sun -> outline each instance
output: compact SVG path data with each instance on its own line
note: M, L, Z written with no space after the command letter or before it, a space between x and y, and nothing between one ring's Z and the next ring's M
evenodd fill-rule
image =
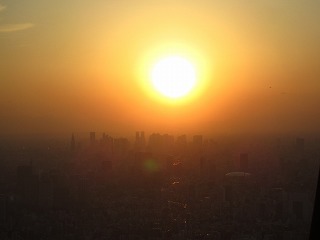
M194 87L196 83L196 71L194 65L189 61L185 58L180 56L168 56L163 58L156 62L151 71L151 80L154 87L157 91L166 97L174 99L180 98L185 96L189 94Z

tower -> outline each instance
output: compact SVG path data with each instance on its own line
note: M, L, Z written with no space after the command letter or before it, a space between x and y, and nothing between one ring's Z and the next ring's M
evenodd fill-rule
M0 226L2 226L6 224L7 216L7 196L1 194L0 197Z
M240 156L240 161L239 163L240 171L245 172L249 171L248 170L249 165L248 160L248 153L241 153Z
M140 150L140 134L137 130L135 140L134 147L136 151Z
M72 152L73 151L75 150L75 140L74 135L72 132L70 147Z
M199 153L202 151L202 147L203 139L202 135L194 135L193 138L193 142L194 150Z
M145 150L146 145L145 134L144 136L144 131L141 131L140 140L140 150Z
M90 132L90 143L93 144L94 144L96 139L95 138L95 132Z
M39 180L37 175L33 173L33 168L32 163L31 161L30 165L24 165L18 166L16 170L17 174L17 193L16 191L18 202L21 204L27 206L36 205L38 202L38 188Z

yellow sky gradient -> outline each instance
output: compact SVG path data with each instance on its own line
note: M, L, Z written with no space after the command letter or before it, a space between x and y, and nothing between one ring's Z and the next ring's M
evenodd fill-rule
M304 2L296 0L281 1L235 1L90 1L86 0L72 1L4 1L0 2L0 95L0 133L8 134L42 132L56 133L63 132L104 131L116 134L127 134L140 129L150 132L159 131L178 133L259 132L319 131L320 110L317 106L320 102L319 62L320 48L318 43L320 38L319 15L320 3L316 1ZM201 83L193 95L177 103L159 98L150 85L148 76L152 63L159 57L172 53L185 55L197 64Z

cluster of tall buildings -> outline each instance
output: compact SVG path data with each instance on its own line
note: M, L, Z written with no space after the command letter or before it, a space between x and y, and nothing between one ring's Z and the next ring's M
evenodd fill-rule
M189 142L186 135L175 137L168 134L153 133L147 137L144 132L136 132L133 144L126 138L116 138L103 133L99 139L95 132L91 132L84 142L72 134L68 147L53 148L47 147L40 151L29 155L27 159L34 158L20 165L20 156L16 164L12 166L12 184L0 193L0 222L2 239L21 238L35 238L50 239L50 235L60 239L80 239L82 235L89 239L241 239L280 239L284 240L307 239L314 201L315 188L320 157L317 146L312 147L306 144L304 139L299 138L293 143L271 142L262 147L255 141L251 144L252 148L239 151L240 147L222 141L206 139L201 135L194 135ZM20 219L27 219L28 224ZM0 181L3 186L6 181Z

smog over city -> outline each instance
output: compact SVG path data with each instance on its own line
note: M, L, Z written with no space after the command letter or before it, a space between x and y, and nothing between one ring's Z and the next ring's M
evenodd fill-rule
M315 239L313 235L320 156L320 50L320 1L220 0L190 0L162 1L150 0L96 1L80 0L76 1L0 0L0 239L59 239L210 240L258 240L273 239L290 240Z

